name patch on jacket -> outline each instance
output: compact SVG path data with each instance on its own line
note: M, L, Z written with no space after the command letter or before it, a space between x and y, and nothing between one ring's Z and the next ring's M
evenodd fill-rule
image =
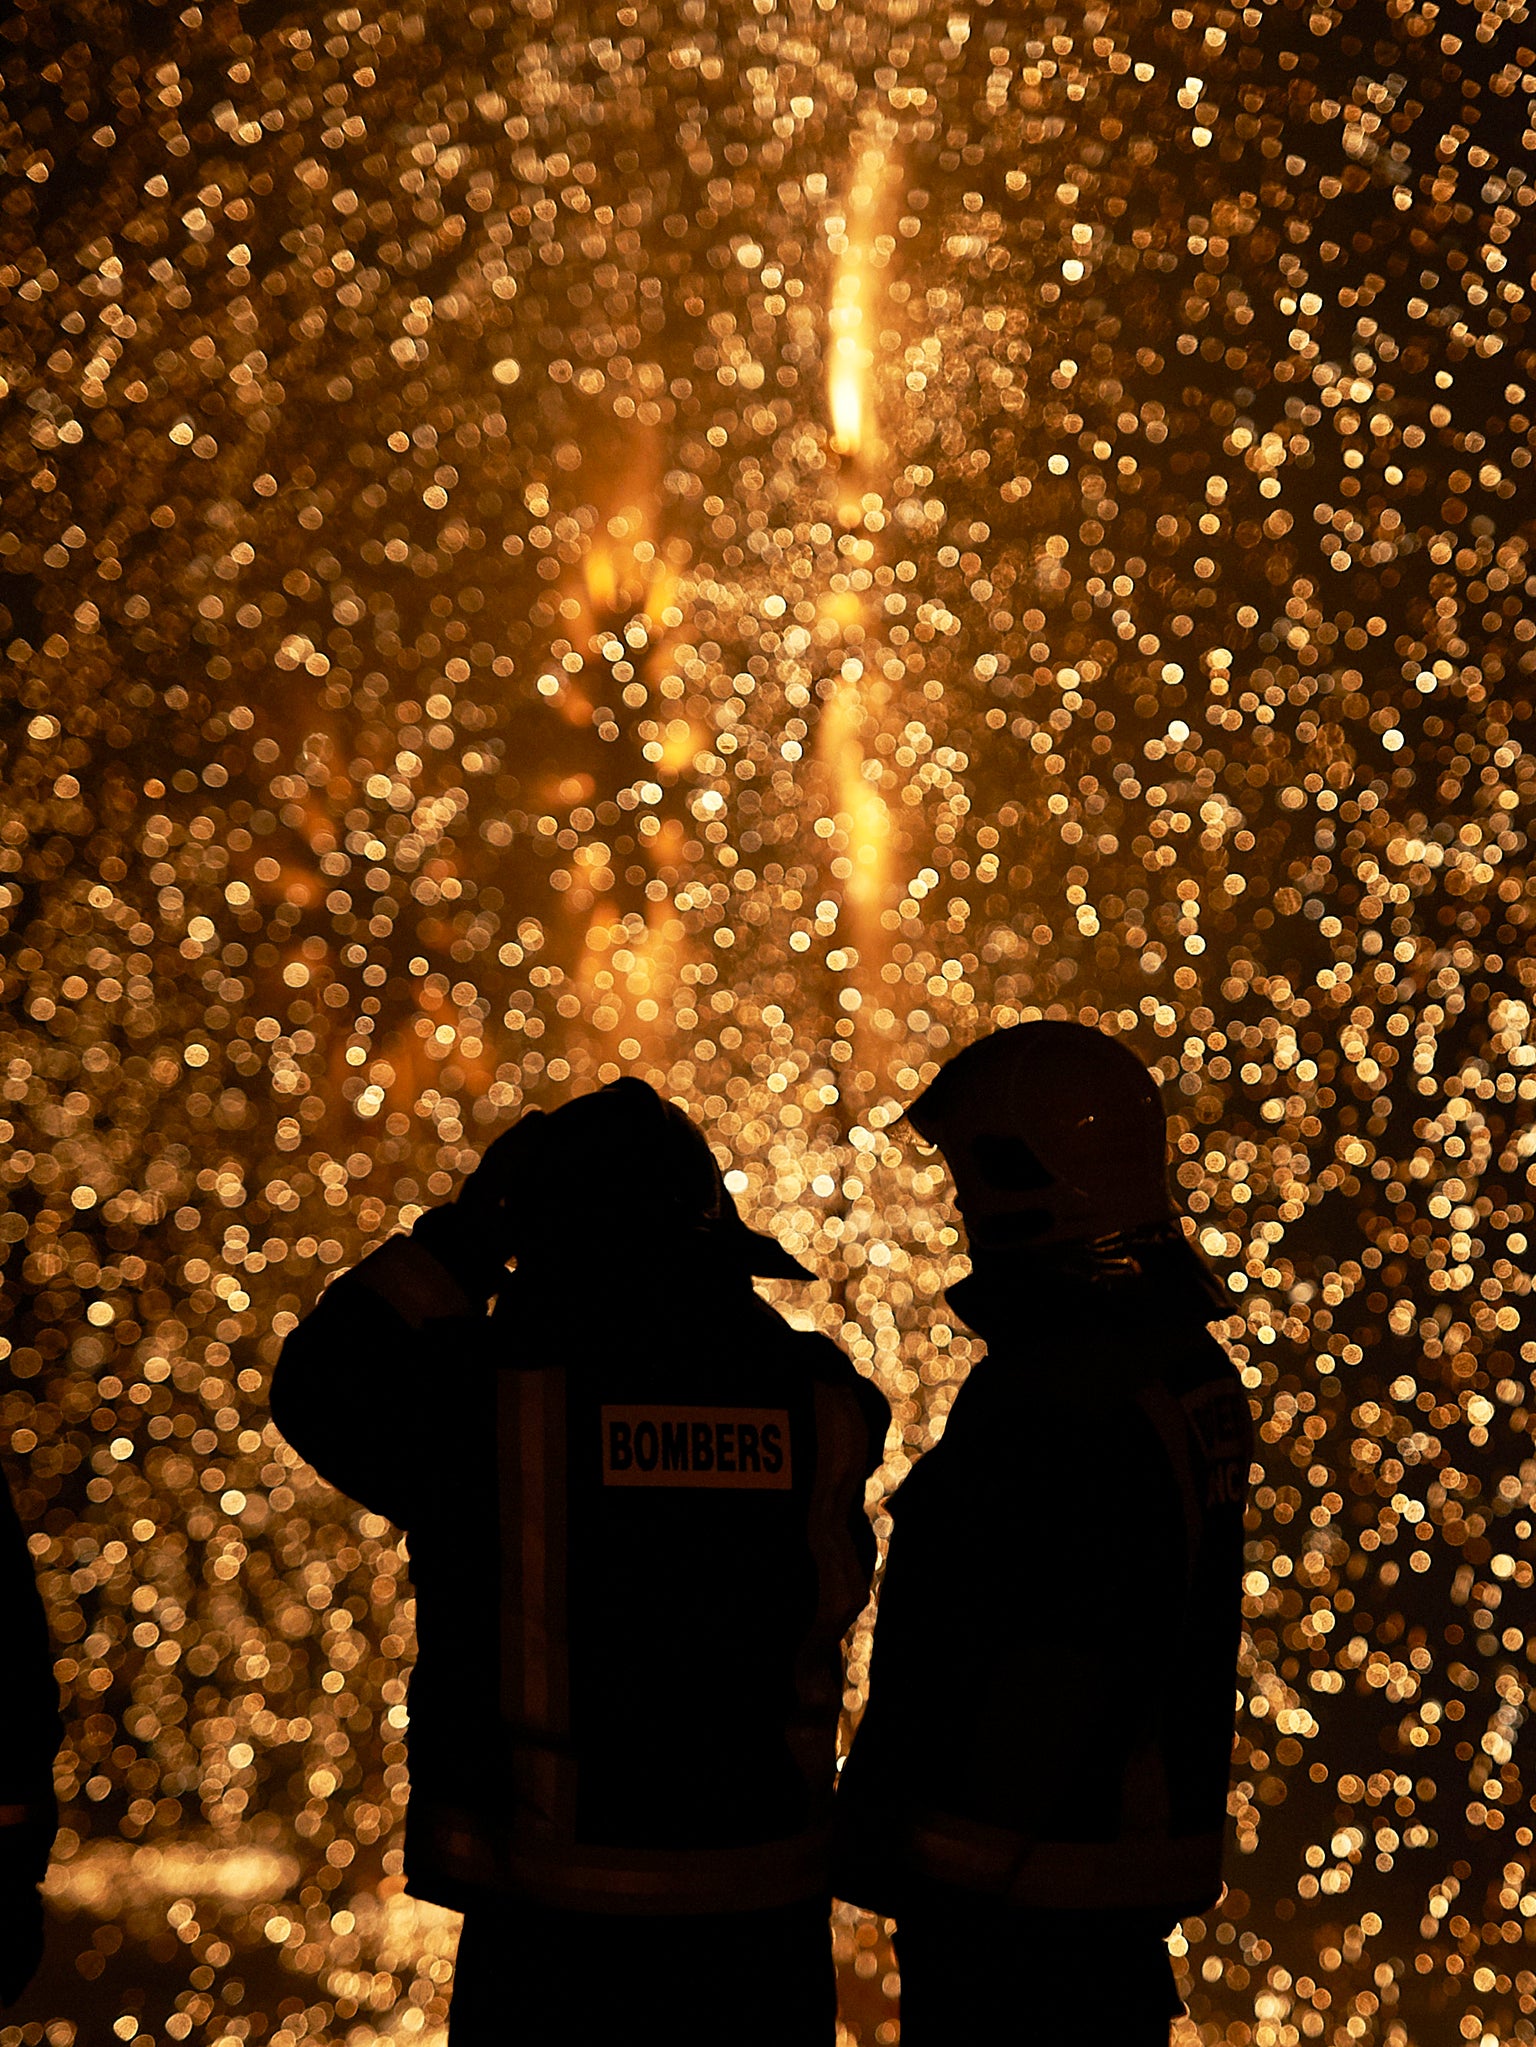
M603 1485L788 1490L792 1483L789 1419L785 1410L712 1409L680 1406L604 1406L601 1410Z
M1206 1507L1246 1504L1252 1448L1252 1419L1247 1396L1237 1384L1223 1380L1201 1385L1182 1397L1181 1403L1202 1449L1207 1471Z

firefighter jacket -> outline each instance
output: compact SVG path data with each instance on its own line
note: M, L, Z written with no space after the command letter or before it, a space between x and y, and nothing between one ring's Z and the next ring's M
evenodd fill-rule
M286 1343L273 1386L273 1413L290 1440L332 1483L408 1531L419 1649L412 1681L406 1864L416 1894L459 1908L495 1892L591 1912L691 1913L769 1908L826 1892L843 1635L865 1603L875 1551L863 1490L882 1453L887 1404L828 1338L793 1331L735 1266L654 1257L564 1273L499 1272L500 1295L489 1316L441 1229L429 1242L397 1237L332 1286Z
M4 1475L0 1472L0 1628L5 1646L5 1683L0 1688L0 1889L37 1884L45 1873L57 1822L52 1767L61 1732L51 1646L31 1559Z
M1211 1306L1187 1287L1164 1298L1142 1282L1101 1292L1057 1281L1044 1302L1017 1284L973 1278L951 1291L953 1308L989 1342L954 1406L941 1442L920 1461L892 1503L894 1528L879 1600L868 1708L841 1780L835 1882L840 1896L895 1916L934 1884L992 1893L1020 1906L1148 1914L1167 1926L1219 1896L1240 1626L1242 1522L1253 1445L1249 1404L1232 1364L1200 1324Z

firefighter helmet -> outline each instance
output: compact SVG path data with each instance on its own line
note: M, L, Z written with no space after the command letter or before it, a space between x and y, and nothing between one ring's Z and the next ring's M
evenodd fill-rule
M1001 1249L1083 1240L1170 1222L1174 1216L1166 1181L1166 1124L1155 1081L1130 1049L1096 1029L1066 1021L1038 1021L1000 1030L972 1044L949 1061L906 1114L915 1131L941 1149L954 1177L957 1199L974 1250Z
M572 1247L607 1248L618 1242L685 1236L757 1276L805 1280L814 1276L770 1236L750 1229L742 1220L706 1139L684 1112L637 1078L626 1077L547 1112L529 1111L491 1146L461 1198L477 1199L482 1174L486 1176L485 1195L499 1205L510 1255L525 1256Z

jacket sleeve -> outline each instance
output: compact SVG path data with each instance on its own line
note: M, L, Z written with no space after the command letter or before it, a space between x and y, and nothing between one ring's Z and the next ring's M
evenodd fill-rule
M948 1487L943 1462L923 1460L887 1507L895 1523L880 1589L870 1674L869 1703L859 1740L872 1749L888 1731L899 1749L918 1739L924 1726L944 1724L954 1713L965 1658L972 1652L979 1616L974 1572L956 1572L956 1561L968 1548L970 1500L962 1490Z
M828 1338L816 1337L816 1378L836 1396L829 1414L836 1414L835 1428L841 1442L823 1447L849 1470L844 1492L844 1529L857 1557L863 1588L857 1607L863 1606L877 1558L877 1542L865 1504L865 1488L870 1477L881 1464L892 1414L887 1400L872 1381L859 1374L839 1345Z
M423 1494L434 1422L444 1414L446 1392L472 1369L487 1326L486 1297L467 1272L456 1276L444 1258L416 1237L396 1236L330 1287L285 1342L271 1388L272 1416L288 1440L333 1486L403 1527L410 1527Z
M62 1735L51 1646L31 1559L4 1475L0 1472L0 1623L7 1649L5 1682L0 1687L0 1883L30 1885L42 1880L57 1823L51 1767Z
M851 1532L867 1586L874 1573L878 1552L874 1528L864 1502L864 1487L883 1462L886 1442L892 1419L889 1402L872 1381L845 1364L852 1391L858 1405L863 1431L862 1478L864 1482L853 1504L850 1519Z

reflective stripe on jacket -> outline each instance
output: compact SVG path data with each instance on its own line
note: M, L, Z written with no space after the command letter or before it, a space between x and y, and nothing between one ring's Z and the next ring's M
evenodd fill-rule
M829 1824L783 1840L712 1849L606 1849L569 1838L515 1838L488 1828L480 1814L453 1811L415 1800L409 1829L413 1863L430 1867L459 1895L492 1891L530 1896L547 1905L579 1910L692 1914L775 1909L813 1897L827 1889L831 1844Z
M1002 1895L1022 1909L1139 1910L1169 1905L1173 1900L1203 1896L1212 1901L1219 1891L1223 1837L1220 1831L1176 1838L1164 1834L1126 1835L1109 1842L1032 1841L1011 1829L987 1828L952 1815L917 1821L912 1834L913 1865L933 1881Z
M1134 1330L1049 1328L1038 1352L988 1336L992 1348L959 1397L943 1440L919 1465L892 1504L895 1527L880 1600L868 1708L839 1788L838 1891L856 1902L897 1915L916 1888L931 1883L1004 1895L1020 1907L1160 1911L1170 1923L1219 1895L1240 1616L1242 1517L1253 1445L1249 1402L1224 1352L1198 1328L1160 1332L1153 1317Z
M826 1889L831 1792L842 1679L840 1640L864 1603L874 1551L862 1490L884 1447L886 1404L829 1340L792 1331L741 1278L629 1272L555 1300L520 1276L509 1279L492 1315L477 1312L423 1246L397 1238L336 1285L288 1341L273 1396L281 1427L328 1478L408 1528L418 1603L418 1663L412 1681L406 1865L415 1892L456 1906L493 1890L592 1911L686 1912L761 1909Z

